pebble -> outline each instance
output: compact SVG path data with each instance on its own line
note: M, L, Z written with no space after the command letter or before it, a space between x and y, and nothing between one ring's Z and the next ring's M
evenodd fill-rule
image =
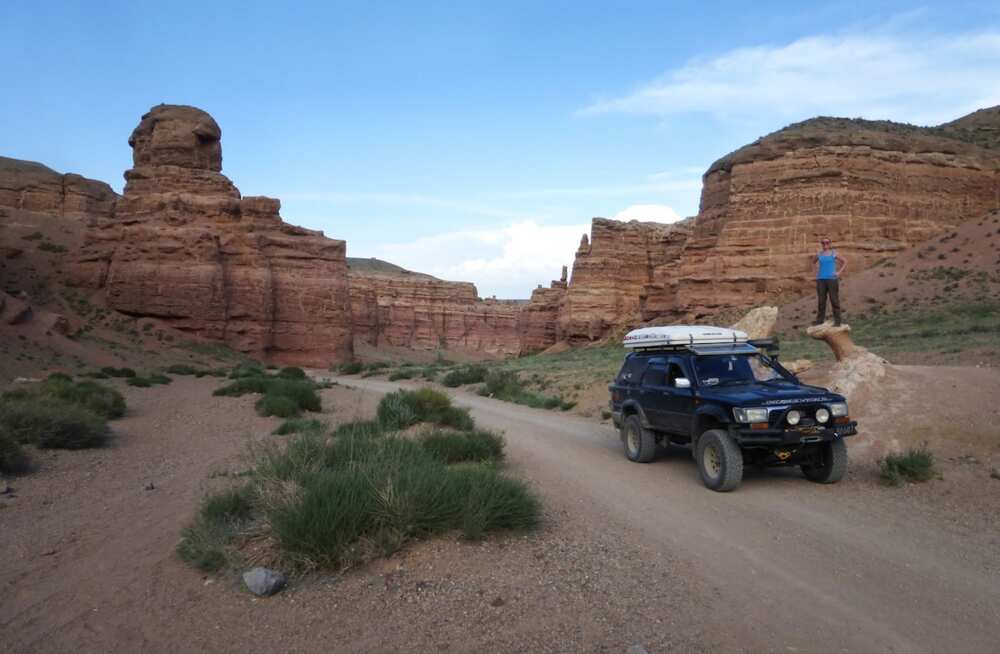
M642 644L636 644L629 647L626 654L648 654L648 652Z

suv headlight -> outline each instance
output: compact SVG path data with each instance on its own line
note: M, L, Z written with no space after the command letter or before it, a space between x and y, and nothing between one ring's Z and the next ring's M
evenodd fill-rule
M737 407L732 410L736 421L742 423L756 423L767 422L768 418L768 408L743 408Z
M818 423L825 424L830 418L830 412L825 408L822 407L816 410L815 417Z
M848 407L846 402L838 402L830 405L830 414L834 417L843 417L848 415Z

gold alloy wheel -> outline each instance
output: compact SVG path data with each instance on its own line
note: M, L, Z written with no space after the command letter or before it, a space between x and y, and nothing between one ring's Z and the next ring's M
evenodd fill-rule
M708 445L703 452L703 466L707 474L714 480L720 476L722 467L720 454L715 445Z

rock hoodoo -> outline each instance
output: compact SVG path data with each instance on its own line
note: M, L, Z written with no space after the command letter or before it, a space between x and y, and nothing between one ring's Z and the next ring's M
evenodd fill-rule
M263 197L244 197L221 171L221 130L208 113L192 107L160 104L144 116L128 141L133 148L134 167L125 173L126 187L111 216L100 216L89 229L72 278L77 285L105 289L110 307L128 314L160 318L178 329L221 341L242 352L277 362L319 366L350 357L352 347L345 242L284 223L279 215L280 201Z

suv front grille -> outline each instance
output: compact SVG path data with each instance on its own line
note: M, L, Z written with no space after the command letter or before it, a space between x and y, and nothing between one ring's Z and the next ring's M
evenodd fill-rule
M822 426L815 418L816 411L820 408L824 408L824 404L807 404L805 405L794 405L786 409L775 410L769 411L768 422L770 427L775 428L791 428L792 426L787 423L786 417L787 413L793 409L799 411L802 416L795 428Z

